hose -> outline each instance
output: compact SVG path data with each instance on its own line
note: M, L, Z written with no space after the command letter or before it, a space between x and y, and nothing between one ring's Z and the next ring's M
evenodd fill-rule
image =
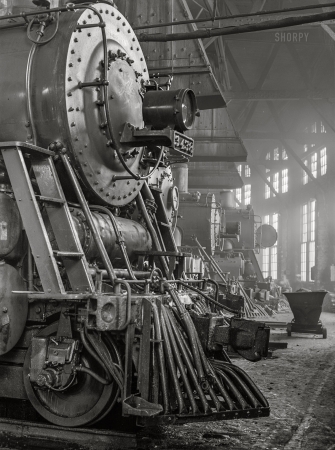
M86 367L86 366L81 365L75 367L75 371L85 373L91 376L95 379L100 383L105 385L109 385L110 384L110 380L107 380L103 378L97 374L92 370Z
M104 370L106 374L106 377L109 381L109 383L111 379L110 378L109 373L104 363L99 357L97 353L92 349L87 341L85 334L84 328L80 328L79 332L80 334L81 340L85 349L98 363Z
M136 278L131 266L131 265L126 249L126 247L120 233L114 216L111 212L110 210L105 207L96 205L91 205L88 207L92 210L94 210L99 211L108 215L108 216L111 221L117 240L117 242L119 245L131 279L136 280Z
M202 292L202 291L180 280L176 281L183 286L191 290L192 290L202 296L208 301L214 304L222 309L224 309L231 313L235 314L239 314L239 311L232 309L226 306L221 304Z

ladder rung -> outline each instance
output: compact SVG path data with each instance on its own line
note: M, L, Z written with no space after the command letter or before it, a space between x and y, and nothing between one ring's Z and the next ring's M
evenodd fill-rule
M36 195L36 197L37 199L45 202L52 203L65 204L66 201L62 199L59 198L47 197L40 195Z
M55 256L66 258L72 258L81 259L84 255L84 253L78 252L70 252L54 250L53 252Z

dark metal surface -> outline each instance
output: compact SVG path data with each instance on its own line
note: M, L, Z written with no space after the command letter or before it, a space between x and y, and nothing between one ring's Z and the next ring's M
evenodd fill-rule
M182 245L187 245L194 246L194 235L198 238L202 246L206 247L206 251L210 254L213 254L215 250L219 245L220 239L220 217L221 213L220 208L215 202L215 197L211 194L208 198L201 203L193 201L181 201L180 204L178 213L179 217L178 224L178 228L182 230Z
M325 339L327 336L327 330L322 326L322 322L319 320L322 310L323 301L328 291L315 291L311 292L306 291L302 292L298 292L284 293L288 301L294 316L292 322L287 324L287 332L290 336L292 332L323 335Z
M22 231L22 225L20 217L18 208L15 200L8 195L1 192L0 195L0 258L3 258L7 255L12 252L19 241Z
M115 383L104 385L100 383L92 377L86 374L79 374L77 383L67 390L66 395L61 391L36 389L30 381L30 376L29 378L32 350L30 346L25 357L23 372L24 384L29 400L37 411L47 420L55 424L66 427L73 427L85 425L95 420L104 413L104 411L113 400L113 396L117 395ZM101 376L104 374L102 369L96 363L90 354L83 354L82 360L85 367L91 368ZM38 336L42 337L47 336L54 336L57 331L58 324L54 323L40 332Z
M310 292L306 291L304 292L295 292L289 293L285 292L284 294L288 301L294 316L294 320L297 325L304 325L312 327L317 325L322 311L322 306L324 298L328 291L318 291Z
M129 219L115 217L115 222L125 244L128 256L132 263L136 257L136 252L141 250L145 252L151 250L151 238L147 230L139 223ZM119 236L116 235L110 219L106 214L102 214L98 212L92 212L92 217L95 223L97 232L101 235L103 243L112 262L118 262L118 265L122 268L126 266L119 244ZM85 216L81 210L75 209L72 213L72 218L87 259L90 261L96 260L101 261L100 255L93 238L92 233L87 224Z
M76 428L70 429L53 425L26 421L0 418L0 436L1 446L18 450L29 448L39 449L43 450L47 449L64 450L65 448L69 450L116 450L137 449L136 434L125 433L101 429L84 429Z

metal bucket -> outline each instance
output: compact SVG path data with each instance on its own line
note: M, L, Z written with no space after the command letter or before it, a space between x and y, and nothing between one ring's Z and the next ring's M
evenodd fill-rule
M292 332L322 334L325 335L321 321L319 320L322 310L322 306L324 298L328 291L316 291L312 292L304 291L302 292L284 293L288 301L294 317L291 324L288 324L287 330L289 336Z

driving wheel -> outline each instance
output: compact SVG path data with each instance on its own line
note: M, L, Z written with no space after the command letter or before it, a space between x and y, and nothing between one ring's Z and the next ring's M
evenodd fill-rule
M102 384L90 375L82 372L77 373L76 382L63 391L58 391L50 389L38 389L31 383L29 378L31 359L31 347L30 345L25 358L23 371L25 390L30 401L39 414L51 423L61 426L70 427L74 427L86 425L96 421L108 412L114 404L119 394L119 390L117 384L113 381L107 385ZM91 355L84 348L81 354L81 363L101 377L106 377L106 375L101 367ZM54 323L42 331L38 336L56 336L58 323ZM114 359L116 363L120 362Z

